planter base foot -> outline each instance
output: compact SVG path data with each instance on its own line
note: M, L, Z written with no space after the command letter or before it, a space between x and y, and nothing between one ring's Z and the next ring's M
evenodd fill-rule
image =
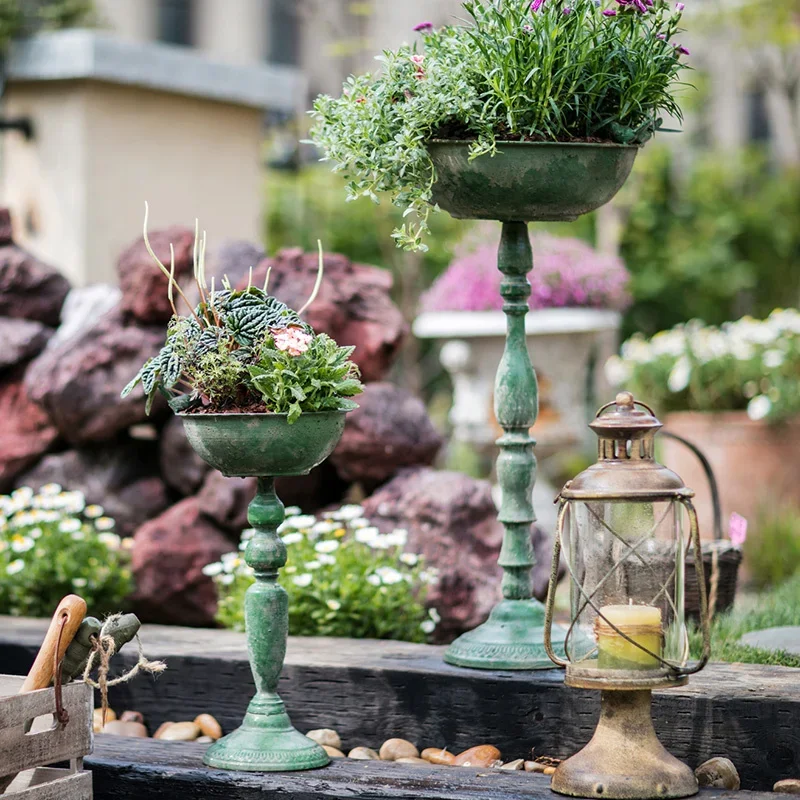
M296 771L313 769L328 766L330 758L320 746L293 728L280 699L276 697L265 700L257 696L251 703L241 727L209 747L203 760L207 766L218 769L261 772Z
M479 669L510 670L550 669L555 667L545 651L543 640L544 628L544 606L535 599L523 600L504 600L497 605L486 622L474 630L464 634L452 643L443 658L447 663L457 666ZM553 646L556 652L563 653L565 630L554 625L552 633Z

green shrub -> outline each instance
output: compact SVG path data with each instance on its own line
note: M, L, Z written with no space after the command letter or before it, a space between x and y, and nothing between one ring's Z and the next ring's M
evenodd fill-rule
M427 584L435 580L435 570L425 567L422 556L403 552L407 537L404 529L382 534L362 517L362 507L350 505L330 513L318 521L313 515L301 515L298 508L289 508L280 532L288 550L288 562L281 572L280 582L289 595L289 630L292 635L388 639L424 642L435 629L438 617L435 611L426 611L424 603ZM244 594L255 580L241 553L231 553L204 568L204 573L213 576L219 595L218 621L226 627L244 631ZM240 551L245 549L254 532L249 530L243 533Z
M56 484L47 484L37 494L27 487L23 487L6 496L0 496L0 614L19 616L50 617L64 595L76 593L83 597L93 615L118 611L133 588L129 562L130 539L121 540L114 530L114 520L105 516L100 505L86 505L82 492L64 491Z
M786 506L777 510L762 509L755 522L753 533L745 542L744 552L748 570L754 584L760 588L776 586L797 573L800 568L800 507Z

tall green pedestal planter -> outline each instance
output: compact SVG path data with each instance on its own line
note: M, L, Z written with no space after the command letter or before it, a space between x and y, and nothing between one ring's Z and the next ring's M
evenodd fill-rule
M306 474L328 457L340 439L344 428L346 412L303 413L295 424L289 425L285 414L181 414L189 442L203 459L226 476L258 477L258 491L248 510L248 520L255 530L245 553L245 560L255 573L255 582L246 593L245 616L249 655L256 691L240 728L209 747L203 761L212 768L263 772L302 770L326 766L330 759L321 747L294 729L276 689L284 661L288 631L288 601L286 592L278 583L279 570L286 564L287 550L277 531L284 518L284 507L275 492L274 477Z
M536 519L531 499L536 473L535 442L530 433L538 415L538 385L526 346L525 321L531 288L526 275L534 268L527 223L534 221L572 221L608 202L625 183L639 148L625 145L577 143L500 143L497 156L468 160L469 143L438 141L428 145L436 173L432 201L456 218L501 220L503 226L497 266L503 274L501 289L508 326L504 353L497 371L495 390L495 415L505 434L500 438L497 473L503 497L498 517L505 529L499 563L504 571L502 586L503 600L495 607L486 623L458 638L446 652L445 661L456 666L489 669L541 669L554 667L543 646L544 606L533 598L531 572L535 562L531 541L531 526ZM564 632L553 630L554 647L561 648Z

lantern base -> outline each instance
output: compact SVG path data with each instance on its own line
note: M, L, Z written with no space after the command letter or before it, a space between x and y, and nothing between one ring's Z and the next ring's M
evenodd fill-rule
M559 794L585 798L601 798L605 800L652 800L687 797L698 793L698 785L693 771L670 754L657 739L651 716L651 690L631 691L609 690L601 692L601 711L600 720L591 740L584 749L558 766L552 778L551 788Z
M547 655L544 646L544 606L535 599L522 600L503 600L493 610L488 620L474 630L464 634L453 642L445 653L444 660L451 665L470 668L493 670L518 670L549 669L555 666ZM566 630L554 625L551 636L554 648L558 654L563 656Z

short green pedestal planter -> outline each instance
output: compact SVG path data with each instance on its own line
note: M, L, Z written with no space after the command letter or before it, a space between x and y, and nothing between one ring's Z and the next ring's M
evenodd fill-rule
M295 424L289 425L283 414L181 414L190 444L206 462L227 476L258 477L258 491L248 510L248 520L256 531L245 552L246 563L254 569L256 581L246 593L245 616L249 654L256 690L241 727L209 747L203 761L212 768L251 771L286 771L311 769L326 766L330 759L321 747L294 729L276 689L284 661L288 629L288 600L286 592L277 582L279 570L286 564L287 550L277 531L284 518L284 507L275 492L274 477L306 474L328 457L340 439L344 426L346 412L304 413Z
M554 667L543 645L544 606L532 596L531 570L535 563L531 540L531 525L536 519L531 500L537 465L530 431L538 415L538 385L526 346L525 325L530 287L526 275L534 268L527 223L533 221L572 221L608 202L622 186L631 171L638 147L608 144L500 143L498 155L468 161L468 143L440 141L428 145L436 173L432 201L456 218L500 220L503 224L498 266L504 277L500 287L508 324L505 350L497 372L495 388L495 415L505 434L497 441L501 450L496 469L503 496L499 516L505 531L499 562L503 570L503 600L495 607L486 623L456 640L447 651L444 659L455 666L489 669L541 669ZM564 631L553 630L553 642L557 650L563 643Z

